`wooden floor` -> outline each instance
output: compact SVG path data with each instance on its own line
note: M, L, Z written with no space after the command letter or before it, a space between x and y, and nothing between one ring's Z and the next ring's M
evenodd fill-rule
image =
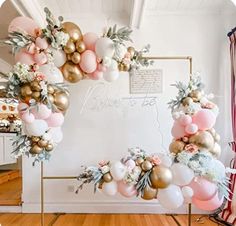
M53 226L175 226L176 224L172 218L168 216L162 215L157 215L149 214L151 215L143 214L66 214L59 217ZM40 221L40 214L0 214L0 226L41 226ZM199 216L195 214L192 218L192 226L199 226L203 225L208 226L214 226L218 225L205 218L203 219L205 223L197 223L196 220ZM182 226L187 226L187 215L178 215L177 218ZM53 220L54 216L53 214L45 214L45 226L48 226L51 221Z
M22 183L22 178L20 177L14 179L9 181L2 184L0 184L0 206L17 206L21 204ZM1 225L1 221L0 223Z

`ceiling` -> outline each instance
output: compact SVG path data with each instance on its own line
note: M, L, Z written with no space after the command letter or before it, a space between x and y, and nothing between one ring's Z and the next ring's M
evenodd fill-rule
M93 18L100 17L107 18L119 17L124 25L128 25L133 28L140 28L143 18L146 18L151 15L166 14L197 13L230 13L235 12L236 8L230 0L29 0L6 0L0 9L0 39L7 37L7 28L11 20L15 17L21 15L30 16L42 26L45 26L45 22L43 9L46 5L52 11L55 16L62 15L67 20L71 19L72 21L87 18ZM9 52L9 48L3 47L0 52L0 57L10 64L14 63L13 58Z

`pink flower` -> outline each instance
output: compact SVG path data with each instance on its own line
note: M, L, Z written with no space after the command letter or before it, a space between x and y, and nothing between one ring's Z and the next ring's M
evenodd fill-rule
M102 167L109 164L109 161L101 160L103 161L100 161L98 165L100 166L98 167Z
M189 144L185 146L185 150L188 152L193 153L198 151L198 146L195 146L197 145L190 143L192 144Z
M42 29L38 28L34 30L34 32L36 36L37 37L41 36L42 32Z
M204 103L203 107L209 109L213 109L215 106L215 104L211 102L209 102L205 104Z
M45 75L41 74L38 74L36 77L36 79L40 81L45 80L46 76L45 78Z
M160 165L161 163L161 159L157 156L151 156L151 163L154 165Z
M131 57L131 55L128 51L124 56L124 58L126 58L130 59Z

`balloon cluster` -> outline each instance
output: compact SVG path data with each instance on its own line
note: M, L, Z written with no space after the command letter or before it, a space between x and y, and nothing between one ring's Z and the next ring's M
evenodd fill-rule
M174 163L171 168L173 173L173 183L181 187L183 195L188 202L191 202L201 209L206 210L213 210L219 208L223 202L224 198L228 198L228 191L227 189L228 179L226 175L227 170L221 162L215 159L220 156L221 148L219 144L220 137L213 127L215 124L218 113L218 107L209 99L213 99L213 94L208 95L204 94L203 87L200 77L192 76L188 86L181 82L176 83L175 85L179 91L178 96L173 100L169 104L172 110L172 114L174 122L171 132L174 138L169 147L171 153L174 159Z

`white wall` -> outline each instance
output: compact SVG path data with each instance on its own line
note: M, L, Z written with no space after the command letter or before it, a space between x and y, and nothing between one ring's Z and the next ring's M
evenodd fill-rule
M138 100L134 108L122 98L130 96L128 91L129 81L127 74L122 74L120 79L112 84L99 85L93 97L104 100L108 97L119 102L117 107L107 107L94 111L88 109L94 106L94 98L90 98L86 109L80 114L83 101L89 88L97 83L93 81L84 81L70 86L71 98L71 106L66 116L66 120L63 127L64 139L54 152L51 161L45 164L45 175L78 175L80 171L80 166L95 164L103 159L117 160L127 154L127 148L138 146L143 148L150 153L162 151L168 151L168 146L171 140L170 130L172 123L171 115L166 103L175 95L176 90L169 85L178 80L188 81L188 62L162 62L158 61L155 66L164 70L164 92L158 96L157 106L141 107L142 103ZM133 38L136 47L141 48L145 43L150 43L152 47L150 55L167 56L189 55L193 57L193 70L201 72L203 79L206 84L206 92L213 92L217 94L216 102L223 103L222 99L230 94L221 92L220 82L224 72L228 72L229 62L225 58L223 63L220 55L227 56L228 43L226 33L231 25L226 26L221 16L212 14L174 15L169 14L145 18L141 30L134 31ZM94 196L91 185L77 195L68 191L68 185L77 185L76 181L64 180L59 181L45 181L46 208L48 211L85 212L165 212L155 201L145 202L139 199L127 199L117 196L110 198L99 193ZM30 159L24 158L23 175L24 180L23 191L23 212L29 212L39 211L39 182L40 170L39 166L32 168ZM91 31L100 33L106 21L97 19L85 19L77 22L84 32ZM218 132L224 137L226 133L222 128L222 124L230 121L224 117L225 110L219 115ZM178 212L185 212L186 208L181 208ZM222 154L224 160L226 154ZM218 68L221 64L223 69ZM227 140L223 139L224 145Z

